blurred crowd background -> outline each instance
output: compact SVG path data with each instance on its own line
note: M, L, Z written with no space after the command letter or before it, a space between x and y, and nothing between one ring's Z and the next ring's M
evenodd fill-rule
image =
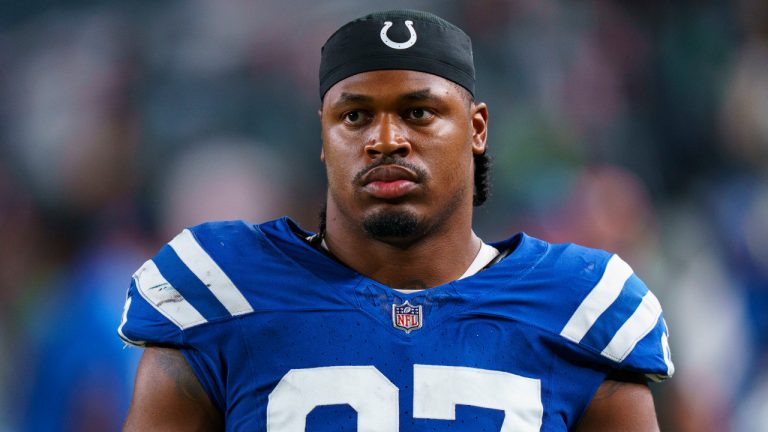
M768 431L768 3L764 0L616 1L594 0L381 1L139 0L32 0L3 3L0 18L0 431L117 431L127 411L139 350L125 348L115 333L131 273L183 227L211 219L267 220L288 213L310 230L315 228L325 189L318 119L317 71L321 44L339 25L371 11L401 7L430 10L463 27L474 40L478 97L489 104L493 188L491 201L476 211L477 232L488 242L522 231L556 242L571 241L619 252L656 293L664 306L677 373L668 383L653 386L663 431Z

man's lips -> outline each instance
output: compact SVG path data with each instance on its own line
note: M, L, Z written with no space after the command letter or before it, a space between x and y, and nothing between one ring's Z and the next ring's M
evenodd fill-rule
M399 180L405 180L413 182L418 181L418 175L409 169L398 165L380 165L367 172L362 178L363 185L366 185L370 183L379 181L384 182L393 182Z
M382 199L396 199L405 195L417 187L418 175L406 168L396 165L385 165L374 168L362 177L363 189L374 197Z
M417 187L415 182L407 180L397 180L393 181L374 181L364 186L364 190L374 197L382 199L394 199L401 198L412 190Z

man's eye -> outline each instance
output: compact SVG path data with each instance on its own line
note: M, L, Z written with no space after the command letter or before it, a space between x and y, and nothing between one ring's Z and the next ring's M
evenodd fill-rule
M365 115L363 112L359 111L351 111L346 113L345 113L343 117L344 119L347 123L356 124L362 123L365 119Z
M430 118L434 115L431 111L423 108L415 108L409 110L406 115L408 119L409 118L415 120L426 120Z

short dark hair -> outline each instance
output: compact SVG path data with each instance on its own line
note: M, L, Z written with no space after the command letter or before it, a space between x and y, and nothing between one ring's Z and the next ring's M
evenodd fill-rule
M474 156L475 169L474 170L474 183L473 206L481 206L490 197L490 177L491 159L486 150L483 154Z

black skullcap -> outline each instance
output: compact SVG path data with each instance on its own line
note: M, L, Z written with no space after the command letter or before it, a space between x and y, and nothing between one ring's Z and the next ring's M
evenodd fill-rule
M320 70L320 99L334 84L348 77L365 71L402 69L425 72L445 78L458 84L474 95L475 72L470 38L459 28L437 16L426 12L406 10L395 10L370 14L347 23L333 34L322 48Z

